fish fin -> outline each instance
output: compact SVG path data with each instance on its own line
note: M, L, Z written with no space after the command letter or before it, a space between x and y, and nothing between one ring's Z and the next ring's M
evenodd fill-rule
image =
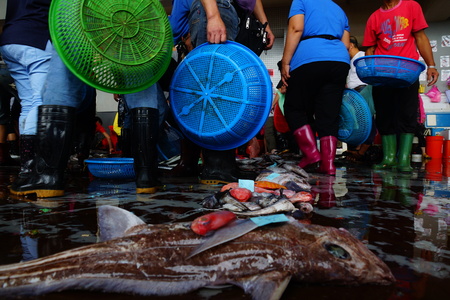
M98 223L100 239L102 241L106 241L126 235L126 231L135 226L145 224L142 220L132 213L126 210L122 209L118 207L107 205L103 205L98 208Z
M258 300L265 300L280 299L284 292L291 279L291 275L284 272L273 271L252 277L250 280L247 278L236 284L243 288L245 292L251 294L253 299Z

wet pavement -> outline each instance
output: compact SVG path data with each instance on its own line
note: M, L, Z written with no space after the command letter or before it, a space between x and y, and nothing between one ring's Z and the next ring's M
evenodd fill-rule
M338 167L336 177L325 176L310 172L310 182L314 199L314 212L308 221L314 224L345 228L363 242L390 267L397 280L396 285L391 287L376 286L346 287L296 283L291 282L281 299L447 299L450 295L450 180L450 162L434 159L415 166L412 174L403 174L392 171L374 171L366 164L350 162L339 156L336 163ZM200 203L206 197L220 190L220 186L198 184L197 178L163 178L164 190L152 195L135 195L135 183L131 180L101 180L75 170L67 171L67 187L65 196L48 199L38 199L31 197L15 197L9 193L8 186L17 175L18 168L0 168L0 265L15 263L35 257L41 257L73 248L97 242L97 228L96 207L106 204L118 206L131 211L148 223L165 223L191 221L205 212ZM124 299L171 299L176 297L144 297L113 294L71 291L32 298L37 299ZM175 299L251 299L238 288L232 287L216 290L204 289Z

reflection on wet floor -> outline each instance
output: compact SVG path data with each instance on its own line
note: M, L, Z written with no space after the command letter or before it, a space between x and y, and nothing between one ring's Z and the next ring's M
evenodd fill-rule
M396 287L376 287L372 286L352 287L329 286L295 283L289 285L282 299L312 298L317 299L415 299L443 299L450 294L450 228L450 162L434 159L416 166L412 174L403 174L392 171L374 171L367 165L349 162L338 158L336 178L310 172L310 181L314 202L314 212L308 221L314 224L345 228L364 243L390 267L397 280ZM8 186L19 172L16 168L0 168L0 233L2 240L0 251L0 265L9 264L45 256L80 246L97 242L97 226L96 207L107 204L130 210L149 224L191 221L205 212L200 202L207 196L219 191L221 186L198 184L197 178L161 179L165 184L164 190L152 195L136 195L134 181L97 179L76 171L68 172L68 183L65 196L51 199L38 199L31 197L16 198L9 194ZM218 290L203 290L183 296L183 299L251 299L238 288L226 288ZM37 299L95 299L123 299L123 295L77 292L73 291L43 296ZM136 297L132 299L157 299L154 297Z

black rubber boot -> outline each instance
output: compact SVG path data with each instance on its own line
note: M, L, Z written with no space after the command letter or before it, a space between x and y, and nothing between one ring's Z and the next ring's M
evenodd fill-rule
M80 112L76 114L75 122L74 139L75 144L74 146L75 150L75 154L78 160L78 165L82 171L87 171L87 167L85 166L84 161L90 156L90 152L91 146L95 136L96 122L95 118L96 114L96 102L94 99L87 108Z
M168 172L168 175L174 177L190 177L199 175L199 170L198 163L200 156L201 148L197 145L185 137L181 142L181 147L180 160L178 164L174 168Z
M1 167L8 166L17 166L20 164L10 156L9 145L8 143L0 143L0 165Z
M10 190L12 194L22 195L33 194L43 198L60 196L64 196L64 173L70 153L72 143L75 115L75 108L66 106L50 105L40 105L38 112L38 128L36 146L36 155L30 164L32 169L31 175L19 182L19 181L13 183Z
M202 148L203 168L200 177L200 183L205 184L226 184L232 182L236 182L240 179L249 179L254 180L257 175L255 172L246 172L239 170L235 156L235 149L220 151Z
M19 147L19 142L16 138L15 140L8 140L7 143L9 146L9 151L11 155L20 156Z
M136 193L140 194L144 193L147 194L156 192L160 183L157 178L158 166L157 146L159 130L159 110L152 108L135 108L131 110L132 122L131 135L132 141L131 148L134 160L134 167L136 175Z
M31 176L33 167L32 164L36 154L36 135L20 135L19 139L20 163L20 171L17 178L13 184L14 187L23 185L28 179Z
M132 157L131 146L131 142L130 138L131 133L131 129L127 128L123 128L121 129L120 144L120 148L122 152L122 157Z

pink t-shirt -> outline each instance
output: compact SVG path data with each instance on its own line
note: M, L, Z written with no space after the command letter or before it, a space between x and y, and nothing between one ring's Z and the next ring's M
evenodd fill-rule
M415 59L419 59L419 54L415 42L415 37L411 34L428 27L421 8L419 4L415 1L405 0L400 0L397 6L389 10L379 9L370 16L367 22L364 37L363 46L376 46L375 55L392 55L405 57Z

